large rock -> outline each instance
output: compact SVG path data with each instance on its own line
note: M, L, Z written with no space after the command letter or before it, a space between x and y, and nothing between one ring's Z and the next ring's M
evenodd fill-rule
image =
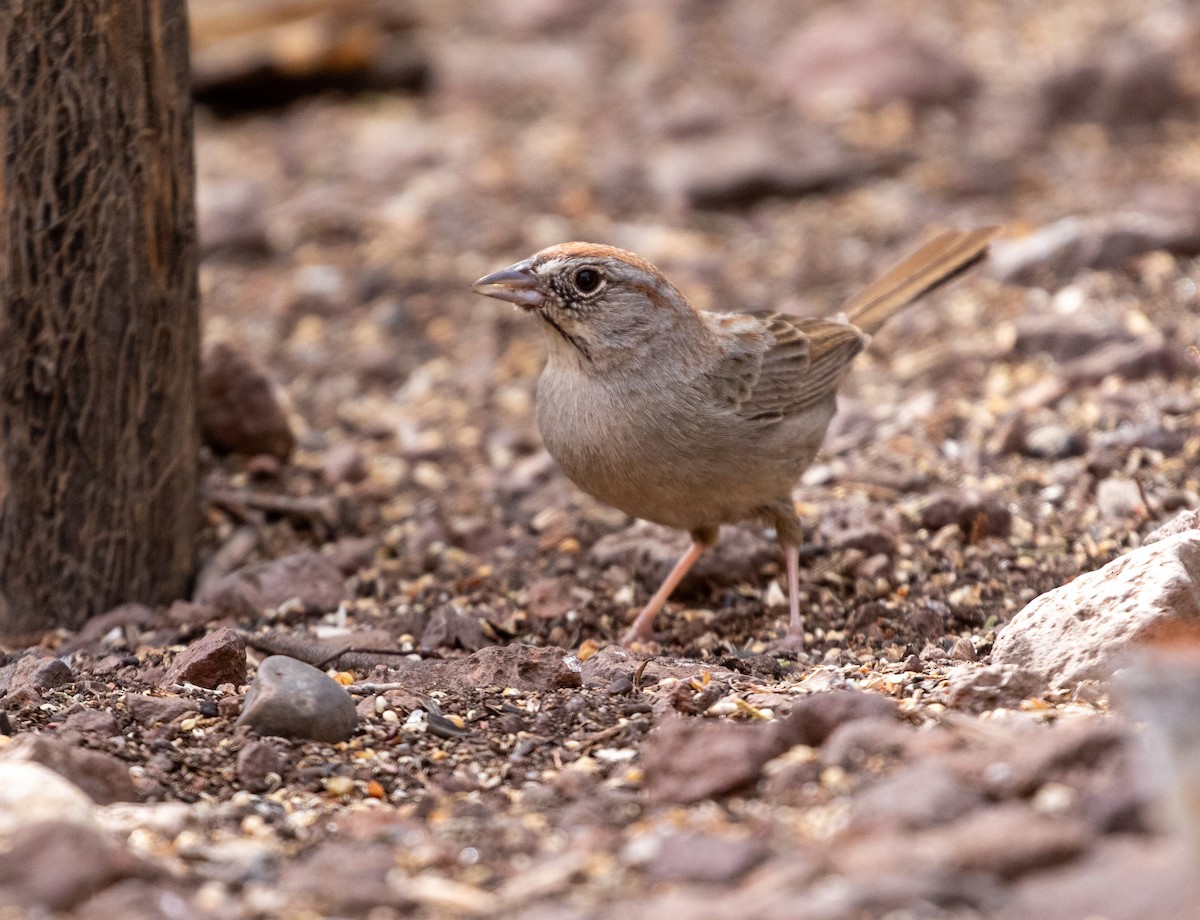
M1036 598L1011 620L997 637L992 654L993 663L1012 666L1039 675L1047 684L1058 686L1107 677L1130 644L1178 621L1200 621L1200 532L1189 530L1126 554L1097 571L1080 576L1072 582Z
M38 764L48 768L75 785L98 804L106 805L115 802L132 802L139 798L126 764L112 755L84 748L75 743L47 736L24 735L3 751L2 760Z
M67 821L84 827L96 824L95 804L82 789L50 768L26 759L11 759L0 762L0 838L6 838L35 823L45 821Z

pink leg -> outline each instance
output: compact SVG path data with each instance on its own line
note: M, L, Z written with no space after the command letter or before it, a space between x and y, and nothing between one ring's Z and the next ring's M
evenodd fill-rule
M800 613L799 598L799 546L788 544L785 548L790 614L790 625L785 641L785 645L799 651L804 649L804 624Z
M653 620L679 582L691 568L705 547L704 543L693 541L692 545L676 564L653 596L644 607L622 639L622 644L627 646L638 640L649 640L652 636Z

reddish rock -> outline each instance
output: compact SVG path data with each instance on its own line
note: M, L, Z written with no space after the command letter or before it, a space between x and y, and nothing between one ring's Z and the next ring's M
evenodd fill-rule
M165 618L170 625L184 629L193 629L204 626L220 618L220 613L212 607L205 605L179 600L173 603L167 611Z
M271 774L281 774L283 767L283 759L275 745L263 740L254 740L249 743L239 752L236 767L238 779L245 788L253 792L265 792L271 787Z
M53 911L66 911L119 879L148 874L149 870L126 849L93 829L73 823L46 820L19 830L0 854L0 904Z
M295 439L267 377L244 356L230 345L219 342L208 351L202 366L199 412L203 440L218 453L268 454L286 462L295 444Z
M581 685L581 670L579 661L568 652L558 647L536 647L521 645L510 645L484 648L465 658L448 660L397 660L392 672L413 693L424 693L434 690L445 690L449 693L461 692L467 688L498 687L529 691L576 688Z
M956 524L970 541L988 537L1007 537L1011 529L1012 517L1011 510L1001 502L976 492L943 492L930 497L922 506L919 525L933 533L950 524Z
M1112 920L1155 920L1193 916L1200 898L1200 884L1194 866L1181 857L1172 840L1123 835L1110 838L1085 858L1064 866L1033 874L1022 880L1008 896L1002 909L996 913L997 920L1078 920L1085 917Z
M188 683L208 689L213 689L224 683L239 685L246 683L246 648L244 639L233 629L223 627L188 645L174 660L161 682L164 687L182 683Z
M124 702L126 710L134 720L141 725L148 727L172 721L186 713L198 711L199 705L197 701L172 696L160 697L141 694L127 693Z
M589 553L589 560L601 570L618 564L656 585L685 552L691 541L687 534L642 521L638 521L624 530L604 536L595 543ZM682 596L705 584L724 586L757 579L764 563L778 561L780 553L777 545L764 539L760 528L724 527L716 545L701 555L681 584Z
M78 642L84 645L98 641L114 629L134 627L141 629L148 627L158 619L154 609L143 604L130 603L118 606L86 621L78 635Z
M756 783L766 763L787 748L788 744L774 724L748 724L673 716L663 719L641 745L645 792L651 800L663 803L686 804L739 791Z
M1091 841L1091 833L1081 822L1068 818L1043 816L1027 805L1011 804L975 811L956 823L927 831L924 839L912 839L915 859L938 867L947 866L967 871L990 872L1005 878L1016 877L1031 871L1041 871L1072 859L1085 850Z
M343 575L333 560L320 553L304 551L236 570L204 588L198 601L230 616L254 616L290 601L297 602L305 612L322 613L336 609L344 597Z
M328 915L361 915L378 906L398 906L404 903L403 886L392 887L388 876L395 871L395 858L389 844L333 840L323 843L299 859L289 861L284 865L278 887L293 903L311 911L313 907Z
M824 743L834 731L844 724L861 719L898 719L899 711L896 701L880 695L853 690L837 690L828 692L811 694L794 704L789 714L778 724L779 730L790 745L801 744L818 747Z
M356 484L364 480L368 474L365 457L353 442L345 441L336 445L327 452L322 469L324 479L333 486L342 483Z
M852 826L860 828L880 825L904 830L947 824L984 804L984 795L946 764L938 760L924 759L907 765L872 784L854 799Z
M862 718L844 723L832 732L822 747L820 753L821 764L839 766L847 770L858 770L869 760L880 758L898 758L920 750L930 749L942 740L937 733L927 732L918 735L911 726L897 721L894 715L883 718Z
M189 920L218 920L217 915L200 907L183 885L165 881L153 881L137 878L129 878L116 883L78 906L72 915L75 920L179 920L183 916Z
M682 833L667 835L658 842L657 852L644 869L650 878L660 881L701 882L709 884L734 883L766 858L770 850L762 841L751 839L730 839L707 834Z
M58 658L31 653L18 660L10 673L6 687L8 691L51 689L72 681L74 676L69 666Z
M71 714L66 720L64 726L67 730L88 734L103 738L115 736L120 730L115 716L107 710L83 710Z
M450 605L444 605L432 613L420 638L420 646L425 649L442 648L457 648L469 651L475 651L494 644L486 635L479 617L457 611Z
M1024 803L1006 803L994 807L975 810L956 822L905 835L902 843L888 834L873 834L835 854L835 864L839 872L856 877L882 875L901 869L908 872L934 871L947 872L984 873L1012 879L1029 872L1044 870L1071 860L1086 850L1092 839L1092 832L1081 822L1068 818L1043 816Z
M532 581L526 588L526 607L530 615L538 619L553 620L565 615L575 604L565 579L552 577L542 577Z
M981 665L965 664L952 668L947 675L946 697L948 703L956 708L973 711L1015 706L1044 688L1044 683L1039 675L1024 668L1002 664Z
M806 113L824 115L861 107L876 108L901 102L915 108L959 105L975 93L979 80L950 48L937 45L914 32L908 24L874 9L855 10L838 8L812 17L783 45L777 64L778 78L797 106Z

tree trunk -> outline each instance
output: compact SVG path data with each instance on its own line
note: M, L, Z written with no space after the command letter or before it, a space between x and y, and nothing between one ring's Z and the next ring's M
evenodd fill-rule
M183 596L193 574L198 513L198 438L196 418L199 331L191 109L185 0L0 0L0 493L0 634L24 633L52 627L78 627L90 616L127 601L159 603Z

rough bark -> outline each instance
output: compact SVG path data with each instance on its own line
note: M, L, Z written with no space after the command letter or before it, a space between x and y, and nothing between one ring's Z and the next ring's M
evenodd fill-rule
M89 616L126 601L163 602L183 595L193 574L198 513L196 410L199 336L192 137L185 0L0 0L0 491L0 632L11 634L56 626L77 627Z

